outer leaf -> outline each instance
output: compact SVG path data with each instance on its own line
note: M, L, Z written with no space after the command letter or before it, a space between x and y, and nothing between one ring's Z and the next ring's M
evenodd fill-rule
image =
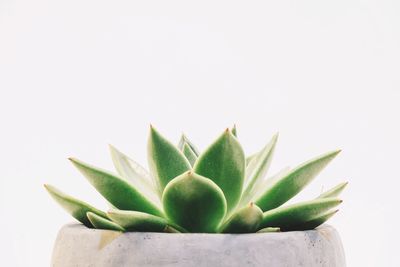
M348 183L349 182L343 182L345 183L340 183L340 184L325 192L318 196L318 198L323 198L336 197L344 190Z
M286 175L290 170L290 166L289 168L288 166L283 168L278 172L264 180L263 181L256 192L255 193L252 198L252 201L254 201L258 199L264 192L266 188L267 188L274 183L279 180Z
M310 230L314 229L319 226L326 222L328 220L339 211L337 210L332 210L334 211L330 211L317 217L304 223L294 226L287 230L293 231L296 230Z
M264 211L267 211L274 208L278 207L290 199L298 193L316 177L319 173L341 150L337 150L323 155L304 163L296 168L292 170L282 178L269 185L262 195L256 200L256 204Z
M175 146L158 133L153 127L151 127L150 136L148 144L148 158L150 170L152 174L156 179L160 195L161 195L165 187L172 179L181 174L191 169L191 165L182 152L178 150Z
M119 175L127 181L147 198L157 205L158 207L162 206L159 198L154 184L149 173L141 166L136 162L118 150L114 147L110 145L110 150L113 162L116 169Z
M88 219L86 215L87 212L91 212L105 218L108 216L103 211L99 210L84 202L66 194L54 187L48 184L44 185L46 189L56 202L57 202L69 213L76 219L89 228L93 228L92 223Z
M215 232L218 226L226 214L226 201L222 191L213 181L192 172L187 172L172 180L165 189L162 199L165 212L169 219L179 225L191 232Z
M191 148L187 143L185 143L183 149L182 153L183 152L186 158L187 158L191 165L192 166L194 165L197 159L197 157L193 150Z
M128 231L132 231L163 232L164 229L168 224L166 220L160 217L141 212L134 211L112 210L107 213L111 220L117 223L123 227Z
M111 210L107 214L112 220L120 225L129 231L154 232L162 232L171 230L171 226L178 228L181 230L183 229L178 226L174 225L168 222L166 219L156 216L145 213L133 211Z
M220 232L225 233L251 233L256 231L263 217L263 213L261 209L251 202L248 206L243 208L231 216L231 218L220 227Z
M250 201L259 188L270 166L278 137L277 133L266 146L261 150L259 154L246 169L245 189L241 199L241 206L247 205Z
M187 135L182 134L181 138L179 142L178 147L182 152L183 150L184 144L188 144L193 152L198 157L200 153L196 146L185 136Z
M150 201L144 196L134 187L125 180L106 171L92 166L76 159L69 159L97 190L101 194L114 206L119 209L126 210L133 210L145 212L159 216L163 216L162 212L157 207L157 206Z
M202 153L196 162L194 169L195 172L212 180L221 188L227 201L228 213L236 206L240 198L243 186L245 170L245 158L243 150L241 146L237 140L228 129L206 150Z
M93 226L97 229L111 230L124 232L126 230L117 224L109 220L97 215L96 214L91 212L87 212L87 217Z
M272 227L280 227L284 231L292 228L314 219L320 216L341 203L342 201L338 199L334 198L326 198L322 199L316 199L278 208L265 212L264 212L262 221L259 228Z

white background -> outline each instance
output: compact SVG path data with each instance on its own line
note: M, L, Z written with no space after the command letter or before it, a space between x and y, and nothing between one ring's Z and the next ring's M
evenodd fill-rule
M164 134L176 142L182 130L202 149L227 127L237 122L241 141L247 153L251 153L263 146L276 131L281 133L271 173L287 165L292 166L326 151L339 148L344 150L315 181L296 199L306 199L316 196L321 190L346 180L350 182L340 212L330 222L340 231L346 251L348 266L398 266L399 189L400 135L399 119L400 83L400 1L309 1L118 1L0 0L0 142L0 253L2 266L48 266L52 248L58 229L71 218L49 198L41 184L50 183L101 208L106 208L106 204L65 158L73 156L102 167L112 169L107 146L110 142L146 166L146 143L149 122L153 124Z

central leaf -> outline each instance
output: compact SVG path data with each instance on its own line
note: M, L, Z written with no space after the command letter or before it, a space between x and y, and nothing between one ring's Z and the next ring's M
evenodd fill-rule
M245 171L245 156L242 147L236 139L228 128L210 147L199 156L194 167L195 172L212 180L221 188L227 201L228 213L236 206L241 196L243 186Z

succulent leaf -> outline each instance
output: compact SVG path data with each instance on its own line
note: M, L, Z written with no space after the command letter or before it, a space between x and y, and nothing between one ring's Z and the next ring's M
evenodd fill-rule
M148 158L151 174L155 177L160 195L161 196L163 191L165 187L172 179L181 174L191 169L191 165L182 152L160 134L156 131L154 127L151 127L149 140L148 145Z
M231 132L237 139L237 128L235 123L231 130Z
M318 196L318 198L324 198L335 197L339 196L342 191L344 190L348 183L349 182L343 182L345 183L341 183L329 190L325 192Z
M332 210L315 218L303 223L289 228L287 231L290 230L290 231L299 230L311 230L316 228L324 223L338 212L338 210Z
M196 156L197 157L198 157L200 153L196 146L188 139L186 135L182 134L181 138L179 142L178 147L182 152L183 150L184 144L190 145L189 146Z
M281 178L277 180L270 184L264 192L255 202L263 211L267 211L278 207L286 202L298 193L316 177L322 170L341 150L337 150L322 155L304 163L289 172Z
M134 231L155 232L162 232L168 224L167 220L163 218L149 214L141 212L124 210L112 210L107 212L108 217L113 221L120 225L128 231Z
M241 206L247 205L260 187L267 172L270 166L278 137L278 134L275 134L271 140L260 152L254 160L247 166L246 171L245 188L241 200Z
M200 155L194 167L195 172L214 181L222 190L225 196L227 203L228 213L237 205L242 193L245 171L245 158L243 150L236 138L232 134L228 128L210 147Z
M191 172L187 172L172 180L166 187L163 194L162 201L166 215L170 220L191 232L215 232L218 226L226 214L226 201L222 191L212 180Z
M315 199L310 201L306 201L282 207L277 208L263 213L263 218L260 224L260 228L271 227L278 227L285 231L314 219L320 216L341 203L342 201L336 198L324 198L320 199Z
M251 156L246 157L246 168L247 168L251 161L256 158L259 153L259 152L255 153L250 155Z
M195 166L194 165L197 159L197 156L192 149L187 143L185 143L182 151L189 162L190 162L191 166Z
M254 232L257 230L260 223L263 217L263 213L261 209L251 202L249 205L241 209L233 214L220 228L220 232L225 233L249 233Z
M161 207L161 203L159 198L157 194L157 191L150 175L142 166L127 156L111 145L110 146L110 150L113 162L116 169L121 178L125 179L134 187L139 191L147 198L154 203L159 207Z
M97 214L91 212L87 212L87 217L93 226L97 229L111 230L124 232L126 230L125 229L117 224L116 223L97 215Z
M259 187L256 191L252 198L252 200L253 202L259 198L264 192L266 188L267 188L275 182L279 180L287 174L291 170L290 167L286 166L288 167L283 168L279 171L270 177L269 177L266 179L264 179Z
M132 210L145 212L159 216L163 216L163 214L159 208L128 182L121 178L104 170L92 166L76 159L71 158L70 160L77 168L97 190L101 194L114 206L119 209L126 210Z
M86 214L87 212L91 212L103 218L107 218L106 213L102 211L97 209L86 203L62 192L53 186L45 184L45 188L55 201L60 205L69 213L76 219L86 226L90 228L94 227L87 217Z

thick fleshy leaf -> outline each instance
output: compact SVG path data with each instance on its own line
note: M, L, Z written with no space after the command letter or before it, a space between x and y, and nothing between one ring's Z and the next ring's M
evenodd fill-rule
M97 229L111 230L124 232L126 230L125 229L114 222L111 221L95 214L96 213L88 212L87 213L87 217L93 226Z
M197 157L198 157L200 153L197 147L188 139L186 135L182 134L181 138L179 142L178 147L182 152L183 150L184 144L188 144Z
M286 229L286 231L291 230L289 231L300 230L310 230L314 229L319 226L326 222L328 220L338 212L338 210L333 210L319 216L304 223L291 227L288 229Z
M105 218L107 217L106 213L102 211L97 209L90 205L84 202L66 194L54 187L46 184L45 188L56 202L58 203L69 213L76 219L89 228L93 228L92 224L89 220L86 215L87 212L91 212Z
M168 225L168 222L163 218L149 214L141 212L134 211L114 210L110 210L107 214L111 220L117 223L123 227L128 231L132 231L163 232L164 228Z
M245 171L245 158L243 150L236 138L232 134L228 128L210 147L200 155L194 167L195 172L214 181L222 190L227 201L228 213L237 205L242 193Z
M306 162L296 168L293 169L280 179L275 181L269 185L259 198L255 202L263 211L267 211L278 207L286 202L298 193L316 177L322 170L341 150L337 150L325 154Z
M187 143L185 143L183 149L183 151L182 151L189 162L190 162L190 163L192 167L195 163L197 159L197 157L193 150L191 148Z
M104 170L92 166L76 159L70 158L72 162L77 168L97 190L101 194L114 206L119 209L126 210L132 210L145 212L159 216L163 216L163 214L159 208L128 182L121 178Z
M287 166L287 167L282 168L282 169L270 177L262 181L261 185L259 187L256 191L251 200L253 202L259 198L264 192L266 188L267 188L275 182L279 180L286 175L290 171L290 167Z
M249 205L241 209L233 214L220 228L219 232L226 233L249 233L254 232L257 230L260 223L263 217L263 213L261 209L251 202Z
M321 199L316 199L282 207L277 208L263 213L263 218L260 224L260 228L271 227L280 227L283 232L287 230L314 219L320 216L341 203L342 201L336 198L323 198Z
M151 127L149 140L148 145L148 159L150 170L152 175L156 180L158 189L161 196L165 187L172 179L181 174L191 169L191 165L182 152L166 139L157 132L154 127Z
M241 198L240 206L246 205L250 202L252 198L259 189L268 170L270 166L278 137L278 134L276 134L267 145L263 148L255 159L247 166L246 171L246 177L244 185L245 188Z
M340 184L325 192L318 196L318 198L324 198L335 197L339 196L342 191L344 190L348 183L349 182L343 182L345 183L340 183Z
M166 219L146 213L133 211L115 210L110 210L107 214L111 220L117 223L123 227L128 231L153 232L159 232L170 231L171 227L175 228L179 228L179 230L185 230L180 227L168 222Z
M222 191L212 180L191 172L187 172L172 180L167 186L164 191L162 201L165 213L170 220L191 232L215 232L219 224L220 224L226 213L226 201Z
M111 145L110 146L110 150L113 162L116 169L121 178L125 179L131 184L148 199L154 203L159 207L161 207L160 197L158 197L156 187L149 173L139 164L127 156Z

